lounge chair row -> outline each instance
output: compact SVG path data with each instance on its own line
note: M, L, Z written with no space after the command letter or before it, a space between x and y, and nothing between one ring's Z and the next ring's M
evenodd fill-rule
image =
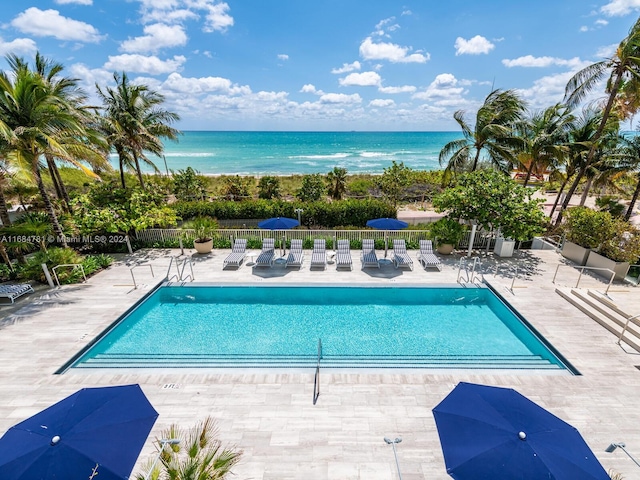
M418 260L425 268L432 267L442 269L440 260L433 252L432 240L420 240L420 250L418 254ZM273 266L276 258L275 249L275 241L272 237L263 240L262 250L255 260L254 267ZM413 262L406 249L405 241L401 239L394 239L393 244L393 255L392 260L395 267L408 267L413 270ZM380 264L376 253L373 239L363 239L361 257L362 268L374 267L379 268ZM237 239L234 243L232 251L224 261L223 268L230 266L240 266L246 257L246 239ZM338 240L335 258L336 268L353 268L349 240ZM289 253L285 261L285 267L301 267L304 257L302 239L292 239ZM310 264L311 268L318 267L325 268L327 264L326 242L322 239L315 239Z

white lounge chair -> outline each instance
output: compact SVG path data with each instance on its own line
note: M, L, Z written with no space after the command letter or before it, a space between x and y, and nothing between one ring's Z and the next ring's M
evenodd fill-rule
M246 256L246 251L247 239L236 239L232 248L232 252L226 257L223 263L223 269L229 266L233 266L240 267L244 260Z
M34 293L33 287L29 284L11 284L9 285L0 285L0 298L9 298L11 305L19 297L28 293Z
M406 266L413 270L413 262L407 252L406 248L405 239L393 239L393 261L396 268Z
M440 260L433 251L433 246L431 240L420 240L419 244L420 248L418 256L418 261L422 264L425 269L429 267L434 267L441 271L442 267L442 264Z
M350 244L349 240L337 240L337 250L335 262L336 264L336 269L343 267L347 268L352 269L352 259L350 251Z
M275 240L272 238L265 238L263 240L261 253L258 256L253 266L254 268L256 267L265 266L272 267L275 259Z
M319 267L326 268L327 261L326 256L326 241L323 239L315 239L312 254L311 260L310 267Z
M292 239L290 243L290 248L285 267L301 267L304 258L303 247L303 241L300 239Z
M362 249L361 256L362 268L373 267L381 268L380 267L377 256L375 250L375 243L373 239L362 239Z

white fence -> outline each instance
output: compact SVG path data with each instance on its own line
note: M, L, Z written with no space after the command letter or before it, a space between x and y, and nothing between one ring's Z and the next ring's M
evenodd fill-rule
M312 230L302 229L280 230L248 229L220 229L213 232L213 237L217 239L254 238L275 238L278 242L285 236L287 240L296 239L306 240L315 238L336 239L346 239L352 241L360 241L364 238L378 240L382 240L386 237L391 245L393 239L404 239L407 243L417 245L421 239L431 239L428 230L398 230L394 231L372 230ZM177 242L180 238L185 239L194 239L194 229L148 229L136 232L137 240L145 242L163 242L173 241ZM480 230L475 235L473 248L480 249L493 248L495 241L494 232L487 232ZM468 230L456 248L468 248L471 234Z

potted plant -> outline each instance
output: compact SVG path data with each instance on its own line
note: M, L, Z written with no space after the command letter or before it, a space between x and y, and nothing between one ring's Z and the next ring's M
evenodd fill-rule
M199 254L205 254L210 253L213 247L212 231L218 228L218 224L216 220L210 217L196 217L192 223L192 227L195 232L194 247Z
M564 257L580 265L586 265L588 256L591 250L597 250L613 233L611 215L607 212L599 212L587 207L574 207L567 210L565 223L563 225L563 229L565 236L565 241L563 245L562 254Z
M444 217L430 225L430 235L434 238L438 253L450 255L462 238L465 230L464 226L456 220L446 217Z

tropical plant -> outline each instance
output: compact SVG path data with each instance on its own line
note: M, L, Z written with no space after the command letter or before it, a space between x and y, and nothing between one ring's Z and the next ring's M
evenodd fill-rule
M622 137L621 140L620 153L623 155L628 157L629 161L636 163L635 174L636 184L628 207L624 216L625 220L629 220L632 214L639 196L640 196L640 169L637 167L640 167L640 135L634 135L630 137Z
M540 205L544 201L532 199L533 191L518 184L507 176L495 170L479 170L460 176L457 186L446 189L443 193L434 197L432 202L437 212L447 212L447 217L469 221L475 221L486 230L492 229L500 229L503 237L521 241L529 240L544 231L545 217Z
M335 167L332 171L328 172L326 180L327 181L328 193L331 198L335 200L341 200L346 191L346 187L347 169L339 167Z
M179 443L168 443L158 440L157 445L160 462L155 467L150 465L147 470L151 469L150 474L137 474L136 480L223 480L233 474L232 470L241 459L243 451L235 447L225 447L217 437L218 430L214 421L210 417L188 430L182 429L174 424L162 432L161 438L179 440Z
M195 236L194 241L197 243L205 243L212 240L212 232L218 228L218 223L214 218L204 216L195 218L191 223L191 228L195 231Z
M196 170L189 166L184 170L178 170L178 172L172 172L173 186L173 192L178 200L186 201L203 200L206 195L205 181Z
M459 110L454 113L454 118L461 128L464 138L447 143L440 152L439 157L440 165L445 165L445 174L469 171L475 171L478 167L483 150L487 153L489 162L501 171L508 172L516 162L515 154L522 147L522 139L517 136L513 127L521 120L526 108L526 104L514 90L504 90L496 89L489 93L484 102L477 112L475 125L471 126L465 118L465 111Z
M322 175L318 173L314 174L303 175L302 184L296 195L299 200L306 202L318 201L325 194L326 190L324 180Z
M258 197L261 199L274 199L280 198L280 181L278 177L272 176L265 176L261 177L258 183Z
M568 82L565 91L566 104L571 108L581 102L585 97L604 77L608 75L606 86L607 98L603 108L601 121L594 135L583 165L578 171L564 201L555 224L559 224L562 218L562 213L568 206L570 198L584 175L593 162L599 140L605 132L608 124L613 120L617 123L623 114L620 110L614 115L614 107L623 87L626 81L637 85L637 79L640 74L640 17L631 28L628 35L620 43L611 57L588 66L576 73ZM629 91L624 92L624 96L629 96L630 88Z
M436 247L445 244L450 244L455 247L463 237L465 229L463 225L457 220L448 217L444 217L429 225L430 236L435 239Z
M222 192L223 196L231 200L243 200L251 197L251 189L254 182L253 177L245 177L237 175L225 177Z
M624 203L620 203L618 198L610 195L605 195L597 198L596 197L595 204L600 211L606 211L610 213L613 217L622 217L625 207Z
M140 185L144 190L144 182L140 165L141 160L157 172L157 166L145 155L147 151L161 158L164 148L162 139L176 140L180 132L169 125L180 119L178 114L160 108L165 98L147 86L132 84L125 72L119 75L116 71L113 76L116 85L115 89L107 86L105 91L96 84L97 92L103 103L102 114L99 119L99 125L107 140L110 147L114 149L118 157L122 188L126 188L124 172L128 168L132 168L137 174Z
M398 164L394 160L390 167L384 168L383 173L378 180L379 186L385 197L395 208L402 198L404 189L410 185L412 177L411 178L412 170L401 162Z
M566 220L563 224L563 229L566 239L583 247L597 250L609 238L613 235L614 231L613 218L607 211L597 211L587 207L574 207L567 210L566 215Z

